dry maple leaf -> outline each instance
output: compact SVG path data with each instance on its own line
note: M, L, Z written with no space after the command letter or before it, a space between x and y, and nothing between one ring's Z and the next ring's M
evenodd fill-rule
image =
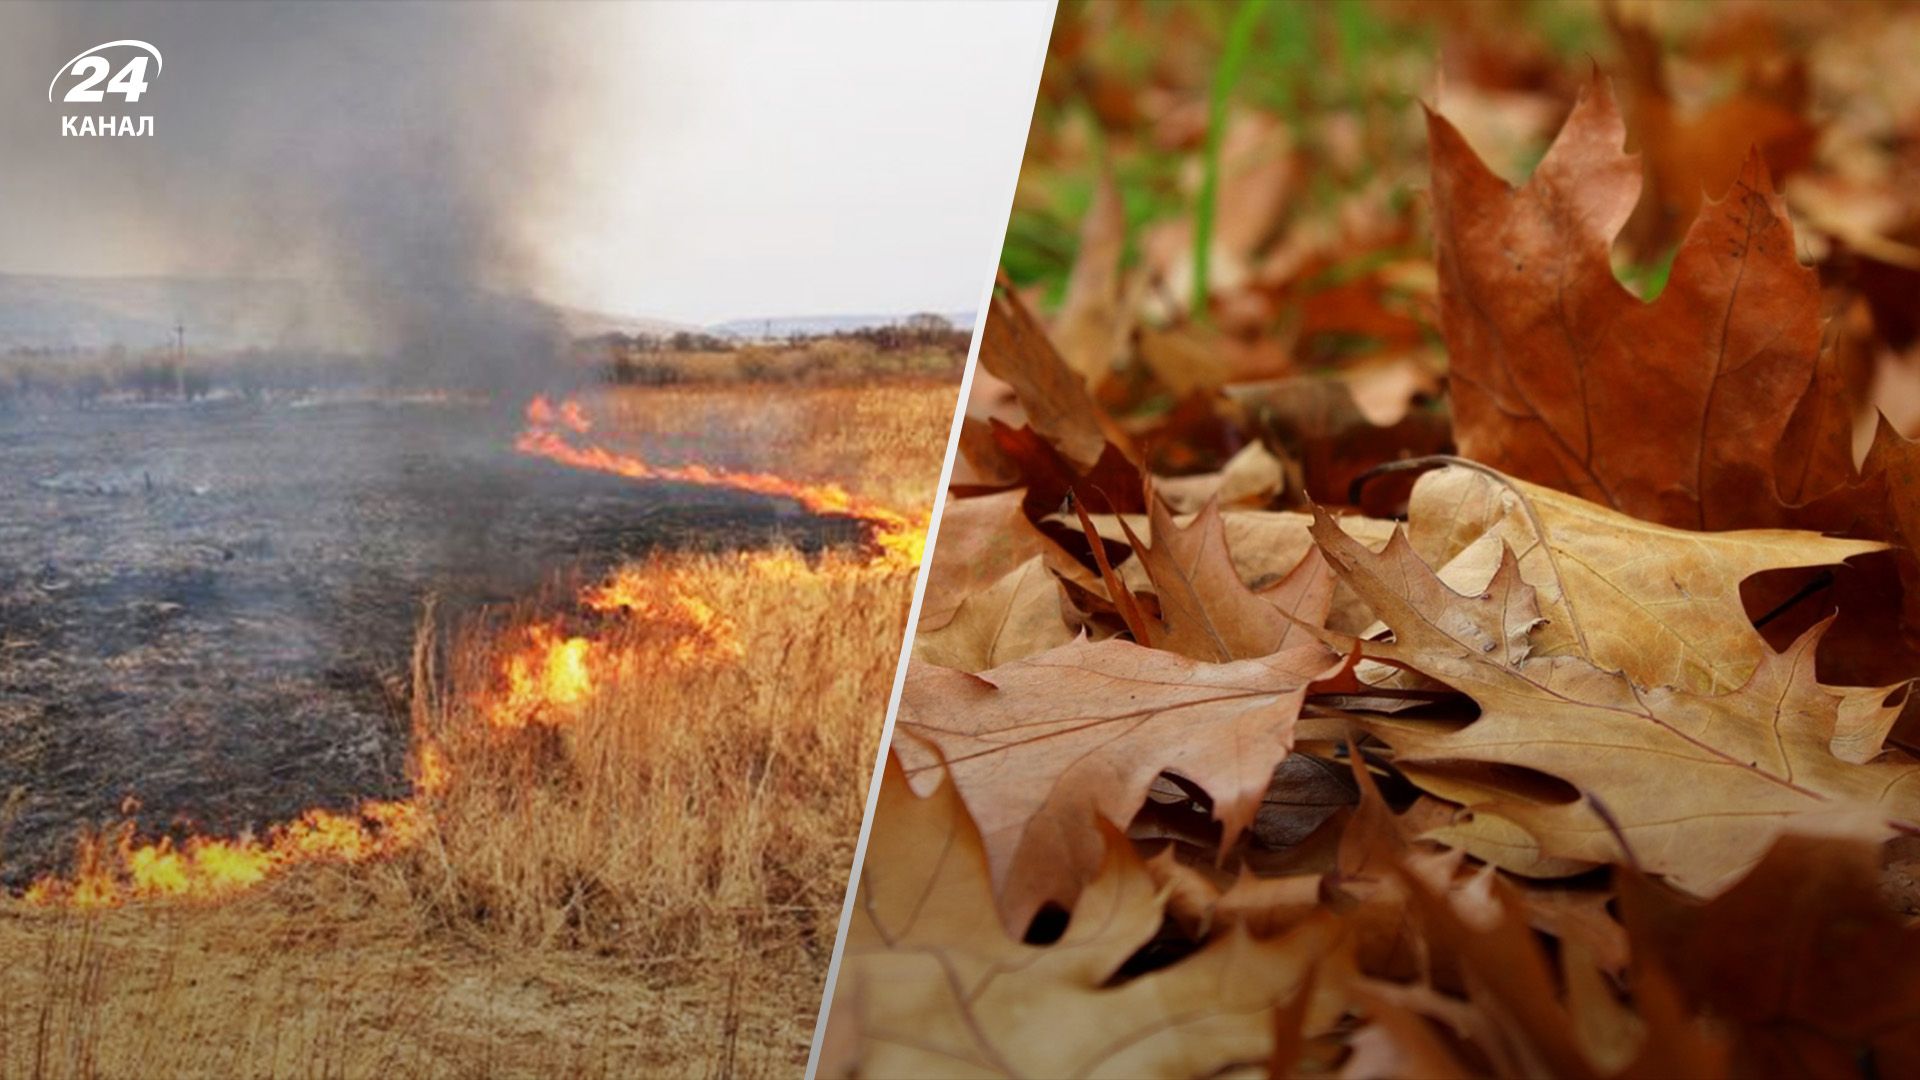
M1282 938L1260 942L1243 933L1226 936L1166 968L1110 985L1120 966L1160 929L1163 904L1156 885L1122 837L1087 820L1080 829L1102 843L1102 862L1058 942L1032 946L1007 935L996 917L981 836L949 783L922 799L914 797L898 764L888 761L830 1020L843 1033L852 1028L858 1074L871 1076L1089 1077L1204 1076L1266 1058L1272 1043L1271 1008L1294 997L1312 964L1340 942L1335 919L1319 919Z
M1703 693L1725 692L1742 684L1772 651L1748 623L1740 592L1740 582L1764 571L1834 564L1884 547L1875 542L1832 539L1808 532L1775 529L1698 533L1644 522L1556 491L1473 468L1456 466L1426 474L1417 484L1409 507L1408 536L1415 551L1454 592L1476 595L1492 580L1508 547L1515 553L1521 578L1533 587L1545 623L1531 634L1533 656L1579 656L1601 668L1618 670L1639 686L1665 685Z
M1596 75L1532 177L1517 190L1492 173L1445 118L1429 112L1434 220L1443 327L1450 357L1457 445L1466 457L1647 520L1702 530L1778 523L1774 455L1795 406L1811 382L1819 346L1819 289L1815 274L1797 262L1791 226L1757 156L1750 156L1724 199L1704 205L1675 257L1668 285L1656 301L1644 304L1615 280L1610 245L1635 204L1641 183L1638 162L1622 151L1624 124L1606 83Z
M1346 660L1314 641L1259 659L1214 665L1116 639L1092 644L1084 639L976 675L923 663L909 665L898 727L910 737L896 744L916 785L931 782L945 771L981 828L1005 919L1010 927L1024 927L1048 901L1069 906L1098 871L1104 852L1096 820L1123 826L1140 808L1155 777L1163 771L1179 775L1210 794L1228 846L1253 820L1275 768L1292 747L1293 727L1309 685L1340 670Z
M1456 730L1383 718L1365 720L1368 729L1394 747L1396 763L1417 783L1446 795L1434 777L1459 764L1515 766L1565 781L1585 798L1557 803L1516 795L1468 810L1513 822L1549 857L1603 863L1627 856L1690 892L1709 896L1726 888L1789 828L1814 829L1878 840L1920 831L1920 766L1906 759L1872 760L1900 707L1890 689L1836 690L1818 685L1812 672L1819 627L1782 654L1768 656L1741 687L1719 696L1635 687L1630 680L1575 657L1531 657L1529 639L1540 618L1534 588L1523 581L1510 549L1482 595L1466 598L1445 587L1400 533L1379 556L1352 540L1322 512L1312 532L1336 570L1393 630L1392 643L1367 643L1365 654L1418 670L1471 696L1480 708L1479 718ZM1518 870L1531 865L1505 852L1480 849L1474 853ZM1472 849L1472 837L1442 835Z

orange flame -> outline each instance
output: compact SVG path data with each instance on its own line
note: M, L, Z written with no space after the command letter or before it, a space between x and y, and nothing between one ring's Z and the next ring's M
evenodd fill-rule
M697 464L678 466L654 465L637 456L618 453L597 445L575 445L559 427L584 435L591 427L579 403L569 398L556 407L543 396L535 396L526 409L527 426L515 442L519 451L578 468L608 473L638 480L657 480L707 486L791 499L814 514L849 517L865 522L879 551L877 560L895 569L917 570L924 554L924 538L929 519L925 515L911 516L850 493L838 484L809 484L789 480L770 473L734 471Z
M439 747L432 742L423 739L418 742L412 771L415 790L418 795L433 796L445 791L451 778L450 770Z
M558 407L552 406L544 396L537 396L528 404L527 417L529 424L541 427L562 426L580 435L591 432L591 422L578 402L572 399L564 400Z
M578 600L584 609L599 616L605 633L597 637L564 634L555 622L527 626L521 646L500 661L500 691L487 712L492 726L509 730L535 724L559 726L576 718L599 689L613 681L616 673L637 663L638 639L621 647L613 638L627 629L641 633L660 659L679 667L710 666L734 662L746 655L734 621L693 590L680 575L636 566L620 570L607 580L582 591Z
M555 625L535 624L526 629L527 644L504 660L505 692L497 699L489 713L490 722L497 728L521 728L533 723L558 724L591 697L595 684L590 657L594 644L582 636L563 636Z
M591 610L607 614L622 613L646 626L654 635L669 639L672 658L680 662L737 660L745 654L733 620L716 609L708 600L690 589L678 575L663 575L635 567L620 571L605 584L585 591L581 602Z
M431 825L431 800L446 791L455 778L439 746L419 734L409 768L415 794L407 800L365 800L351 814L313 809L257 838L135 841L133 823L81 840L71 877L43 876L22 897L32 904L106 908L137 901L223 899L296 865L310 862L355 863L393 855L418 842ZM679 668L725 666L746 656L738 626L680 574L655 567L629 567L580 592L579 606L599 619L595 636L566 633L558 620L528 625L521 644L502 659L495 694L482 711L489 729L506 734L535 725L561 726L579 717L599 691L648 657ZM743 565L759 579L788 582L847 573L893 573L918 569L928 518L909 516L851 494L839 485L796 483L768 473L738 472L697 465L666 467L594 446L575 446L567 436L589 434L593 425L578 401L535 398L525 411L528 425L516 442L518 450L569 465L637 479L674 481L789 498L813 513L855 518L865 523L879 552L864 565L837 564L819 569L792 551L751 556Z
M348 815L313 808L292 822L272 828L262 840L247 837L231 840L191 837L177 847L170 837L136 845L131 821L122 825L111 838L96 836L81 839L73 878L44 877L31 884L22 899L37 905L65 904L85 908L113 907L137 900L172 899L218 899L253 886L292 865L313 862L355 863L395 853L415 843L426 829L425 811L417 800L368 801Z

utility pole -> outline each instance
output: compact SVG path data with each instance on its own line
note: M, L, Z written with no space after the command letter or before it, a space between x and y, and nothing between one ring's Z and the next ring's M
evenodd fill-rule
M174 394L184 398L186 395L187 382L186 365L185 332L183 317L177 313L175 326L176 354L172 377Z

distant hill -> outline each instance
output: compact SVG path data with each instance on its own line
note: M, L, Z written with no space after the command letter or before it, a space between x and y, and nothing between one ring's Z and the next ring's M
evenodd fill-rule
M135 352L171 344L176 323L185 326L188 348L226 352L251 348L309 348L345 352L363 351L372 336L352 298L339 286L315 285L288 280L238 278L78 277L0 273L0 355L21 350L97 350L119 345ZM590 337L608 333L660 336L686 331L741 338L833 333L902 322L908 313L735 320L711 326L561 307L553 310L571 337ZM972 327L972 313L946 314L961 329Z
M578 338L593 337L613 333L634 336L667 336L681 332L702 332L705 328L697 324L676 322L662 319L622 316L567 307L556 308L568 336Z
M100 349L118 345L137 351L171 343L176 323L185 325L190 345L218 350L273 346L295 341L313 346L350 348L361 326L340 297L292 282L267 279L101 278L0 274L0 352L22 349Z
M898 324L903 322L913 313L903 312L883 315L832 315L733 320L708 326L708 331L716 335L732 337L781 337L795 334L820 335ZM975 321L973 312L937 312L959 329L970 331Z

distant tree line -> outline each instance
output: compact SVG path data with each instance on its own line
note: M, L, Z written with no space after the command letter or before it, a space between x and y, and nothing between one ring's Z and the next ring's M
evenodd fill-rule
M956 328L950 319L934 313L920 313L893 324L824 333L792 333L775 337L743 338L684 331L671 334L605 334L577 341L574 348L600 367L604 380L617 385L663 385L743 379L753 381L816 381L843 378L869 378L893 375L937 375L960 370L970 341L970 331Z
M893 324L826 333L750 338L691 331L662 334L605 334L573 341L573 363L616 385L662 385L723 382L824 382L902 377L956 378L963 365L971 334L940 315L926 312ZM135 351L117 344L106 348L18 346L0 354L0 408L31 399L68 401L84 406L110 401L197 401L213 397L250 399L348 387L397 386L406 369L364 356L285 349L253 349L207 353L162 346Z
M0 408L31 399L66 401L85 407L105 401L192 402L218 396L256 399L270 395L349 386L364 382L372 368L364 358L279 350L249 350L211 355L197 354L183 358L172 348L156 348L135 353L118 344L103 349L19 347L0 354Z

